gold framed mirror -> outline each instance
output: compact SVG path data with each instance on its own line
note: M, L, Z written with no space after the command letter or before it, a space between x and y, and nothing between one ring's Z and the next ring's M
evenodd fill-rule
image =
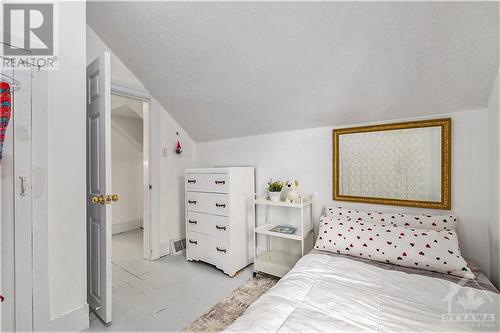
M333 200L389 205L451 210L451 118L438 119L368 126L336 129L333 130Z

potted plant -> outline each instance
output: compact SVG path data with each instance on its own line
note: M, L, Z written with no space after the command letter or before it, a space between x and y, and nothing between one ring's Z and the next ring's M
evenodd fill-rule
M281 191L283 187L283 183L280 181L273 181L271 178L268 183L267 189L270 200L276 202L280 201Z

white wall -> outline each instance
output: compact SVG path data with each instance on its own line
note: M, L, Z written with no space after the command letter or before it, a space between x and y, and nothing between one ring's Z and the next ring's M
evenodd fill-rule
M132 89L142 91L147 91L142 84L123 63L104 43L92 29L91 27L87 25L87 31L86 38L87 50L86 54L87 64L91 63L95 59L105 51L108 51L111 55L111 71L112 83L117 84Z
M143 122L141 118L133 118L126 116L121 116L120 113L115 113L114 114L112 110L112 126L116 126L114 127L122 130L122 134L128 137L132 144L139 145L137 146L142 146L143 136Z
M161 141L168 152L167 158L162 158L162 162L161 171L163 175L168 175L168 177L163 177L161 186L164 191L162 194L161 219L163 221L161 233L161 244L166 245L170 239L177 239L185 236L184 201L184 177L185 169L195 167L196 150L194 141L190 137L167 112L162 112L161 123ZM181 155L175 154L176 141L180 141L183 151Z
M53 321L76 310L84 316L72 322L74 326L65 328L69 330L79 330L88 324L88 317L86 293L86 193L86 144L85 121L85 83L86 61L85 43L86 37L86 9L85 2L59 2L59 69L48 72L48 222L49 284L50 316ZM85 314L87 319L85 325Z
M198 143L197 148L197 165L201 167L224 166L256 166L256 191L264 191L267 180L271 177L279 179L298 179L301 184L300 191L314 194L314 217L316 224L324 207L333 204L332 197L332 128L328 127L277 133L232 139ZM484 163L488 158L488 112L483 110L454 113L450 115L453 119L452 194L453 212L460 217L459 235L464 254L478 263L485 273L489 275L489 246L488 234L489 230L488 193L488 163ZM347 203L340 203L341 205L388 211L396 211L413 212L426 210L397 207Z
M499 77L497 73L497 77L493 88L491 94L488 106L489 116L489 121L490 165L490 254L491 278L493 282L498 288L500 285L500 213L499 215L500 199L499 191L500 185L499 175L500 159L500 138L499 134L500 128L499 103Z
M153 113L151 121L153 127L151 135L151 151L152 155L151 166L153 189L152 195L158 192L158 200L152 199L152 219L158 218L160 222L160 228L158 232L158 241L161 246L157 249L153 248L153 257L169 254L169 240L185 237L184 202L184 172L186 168L191 168L195 166L196 148L195 142L191 138L159 103L156 99L152 99L150 108ZM182 155L177 155L175 151L177 140L181 143L183 150ZM155 184L161 185L159 190L155 189ZM163 156L165 151L167 155Z
M119 194L119 200L113 204L112 218L113 230L113 234L135 229L143 225L143 158L142 135L142 120L124 117L112 114L111 148L112 154L112 185L113 193Z
M196 145L189 135L185 132L156 99L152 97L150 105L149 125L150 131L150 168L152 189L151 193L152 249L154 258L168 254L169 239L176 239L184 236L184 184L182 180L184 169L195 166L195 151ZM140 91L148 92L142 84L135 76L105 44L93 30L87 25L87 64L91 61L105 50L111 53L111 82L117 84ZM175 144L179 138L185 152L181 155L175 155ZM168 156L162 156L165 149ZM158 223L158 231L153 227ZM179 131L179 137L175 134Z

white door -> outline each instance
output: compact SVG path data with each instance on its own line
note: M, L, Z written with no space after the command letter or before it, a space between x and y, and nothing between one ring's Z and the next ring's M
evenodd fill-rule
M3 71L3 73L13 77L21 83L17 91L10 92L11 116L6 133L3 150L3 157L1 163L1 241L1 280L0 291L5 300L1 304L1 331L33 331L33 270L32 253L33 243L32 236L33 232L32 215L32 165L31 161L32 153L32 132L31 121L32 117L31 92L31 71Z
M111 322L112 316L111 239L112 232L111 228L112 218L110 192L111 194L111 135L110 54L106 52L87 66L86 80L87 94L87 114L86 118L87 134L87 273L88 304L105 323Z

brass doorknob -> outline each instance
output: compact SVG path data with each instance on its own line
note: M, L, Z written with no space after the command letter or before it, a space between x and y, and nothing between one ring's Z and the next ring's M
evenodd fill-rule
M112 194L114 195L107 195L93 196L92 198L92 202L93 204L97 204L99 203L104 205L105 204L110 204L119 200L119 196L116 194Z
M105 196L103 195L99 196L93 196L92 199L92 203L95 204L102 203L100 204L105 204Z

